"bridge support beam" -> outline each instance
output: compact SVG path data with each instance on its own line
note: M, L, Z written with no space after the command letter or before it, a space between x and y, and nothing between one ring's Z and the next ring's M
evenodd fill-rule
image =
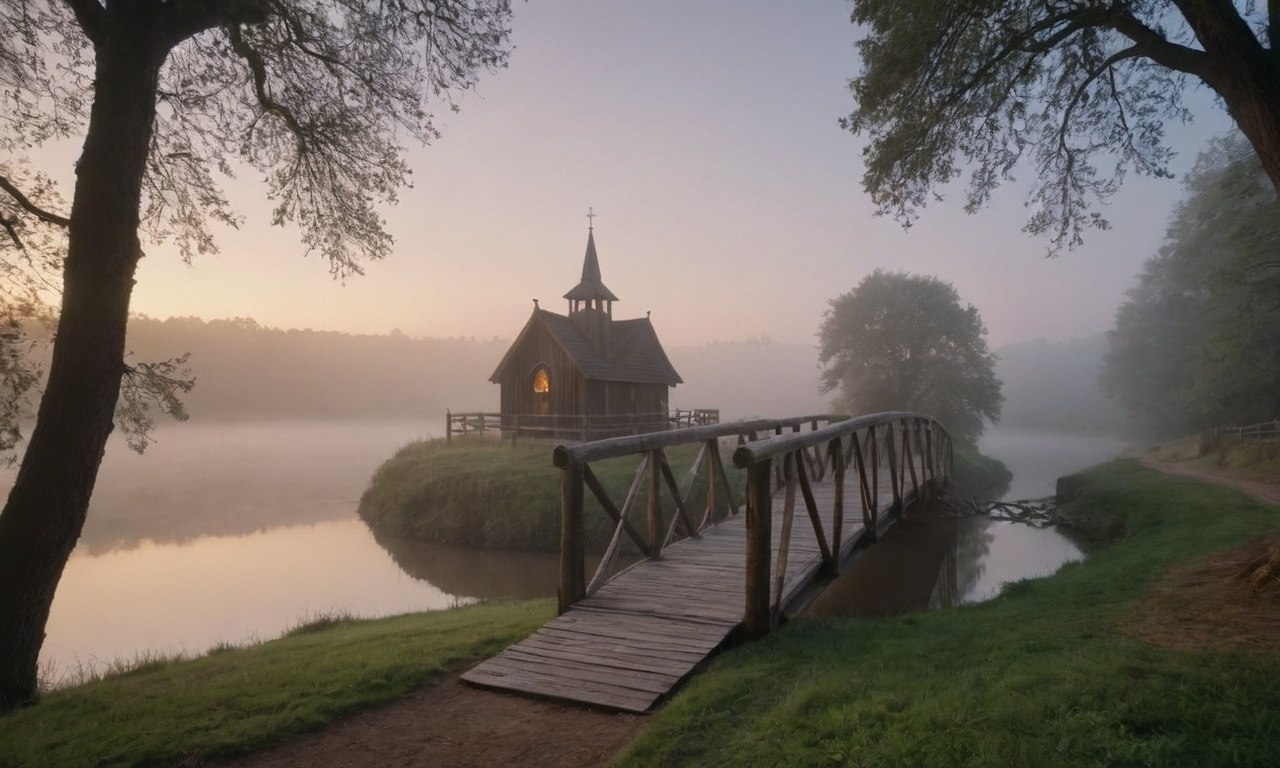
M572 604L583 599L586 595L585 564L585 540L583 524L584 490L584 476L583 465L575 462L563 467L561 477L562 510L561 531L561 555L558 597L558 608L560 613L567 611Z
M770 632L773 627L770 578L771 573L772 493L773 462L770 458L753 463L748 470L747 484L746 527L747 532L745 601L743 623L744 632L750 638L759 638Z

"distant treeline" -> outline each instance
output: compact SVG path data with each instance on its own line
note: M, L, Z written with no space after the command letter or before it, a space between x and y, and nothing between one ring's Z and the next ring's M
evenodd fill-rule
M1254 152L1241 137L1234 135L1213 142L1186 180L1186 196L1172 216L1163 246L1147 263L1117 316L1104 371L1104 385L1124 406L1135 433L1162 437L1212 426L1253 423L1280 417L1280 204Z
M159 320L140 316L131 321L128 340L132 362L154 362L190 353L189 364L197 381L194 390L184 398L193 419L432 417L445 411L497 411L499 391L488 379L510 344L510 339L412 338L401 334L361 335L327 331L283 330L263 326L250 319L209 320L187 317ZM721 342L695 347L668 347L668 354L686 382L672 391L671 406L720 408L725 419L827 411L826 399L819 394L815 349L805 346L753 340L742 342Z
M446 411L497 411L499 391L488 379L510 344L510 339L414 338L401 334L375 335L270 328L246 318L211 320L189 317L158 319L136 316L129 325L130 363L161 361L186 354L197 386L183 398L193 420L322 419L408 417L433 419ZM723 419L830 413L829 397L820 394L816 346L780 343L764 339L667 348L668 355L685 382L671 391L672 408L720 408ZM1004 427L1066 431L1118 431L1119 412L1098 389L1098 373L1105 350L1105 338L1099 336L1063 343L1036 341L998 349L997 375L1005 382Z
M448 408L476 410L495 406L498 392L487 380L507 346L506 340L418 339L399 334L359 335L327 331L283 330L261 326L251 319L209 320L187 317L158 320L144 317L131 320L127 339L131 362L154 362L190 353L189 363L197 384L185 398L192 419L317 418L376 417L439 413Z

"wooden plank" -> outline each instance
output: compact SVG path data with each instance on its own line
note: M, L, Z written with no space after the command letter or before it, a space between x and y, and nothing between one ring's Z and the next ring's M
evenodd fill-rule
M663 549L661 559L643 560L626 568L592 594L521 641L462 675L464 680L474 684L628 711L645 712L689 675L742 623L747 591L747 515L735 515L704 529L700 539L684 539ZM781 607L802 593L823 566L825 553L838 560L848 555L867 533L865 526L845 524L838 540L823 541L816 532L833 523L836 493L831 483L803 483L791 487L809 485L814 504L805 499L815 525L792 527L786 558L769 558L769 579L781 578ZM765 541L783 541L782 503L760 527L769 534ZM877 511L891 507L894 493L890 490L877 500Z

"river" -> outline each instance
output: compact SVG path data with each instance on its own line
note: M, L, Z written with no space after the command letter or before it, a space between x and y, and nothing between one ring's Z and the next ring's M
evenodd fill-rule
M391 539L379 544L354 514L358 500L375 468L401 446L440 429L434 421L259 422L162 424L152 445L142 457L130 452L116 436L109 445L83 537L67 565L51 613L41 661L43 674L51 683L73 678L80 671L156 654L199 654L218 643L240 643L275 637L307 617L338 611L366 617L442 608L478 599L519 598L555 594L556 555L492 552ZM984 450L1008 463L1016 476L1009 497L1025 498L1053 493L1053 478L1113 455L1122 446L1114 440L996 431L983 441ZM1007 580L1005 562L1016 579L1031 574L1018 560L1028 547L1017 539L1026 529L1014 526L1008 533L987 537L988 529L974 535L988 550L968 599ZM0 472L0 491L12 484L13 470ZM1011 524L985 522L999 530Z

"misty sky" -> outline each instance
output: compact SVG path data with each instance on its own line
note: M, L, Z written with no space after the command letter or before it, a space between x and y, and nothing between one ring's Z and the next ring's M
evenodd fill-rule
M615 317L652 315L664 343L682 345L765 336L784 342L812 343L828 299L848 290L875 267L934 274L954 284L964 300L979 306L994 346L1036 338L1067 339L1105 330L1141 262L1156 250L1181 187L1177 182L1133 179L1107 210L1115 229L1092 235L1084 248L1046 261L1046 243L1022 235L1029 178L1005 188L980 215L965 216L957 193L930 207L910 233L876 216L861 187L861 143L836 125L854 106L846 84L857 68L848 2L575 2L543 0L516 4L511 65L461 98L459 114L438 105L441 140L409 153L416 183L386 215L397 244L393 257L342 286L318 259L303 259L297 232L268 227L269 204L251 172L228 186L246 225L220 234L221 253L186 266L168 249L151 246L140 268L133 309L152 316L253 317L271 326L383 333L395 328L419 336L513 337L539 297L544 308L565 311L561 295L577 282L586 236L586 207L594 206L596 238L605 282L620 298ZM1226 130L1229 121L1208 96L1200 95L1195 125L1171 127L1181 175L1209 136ZM71 147L64 147L55 172L70 180Z

